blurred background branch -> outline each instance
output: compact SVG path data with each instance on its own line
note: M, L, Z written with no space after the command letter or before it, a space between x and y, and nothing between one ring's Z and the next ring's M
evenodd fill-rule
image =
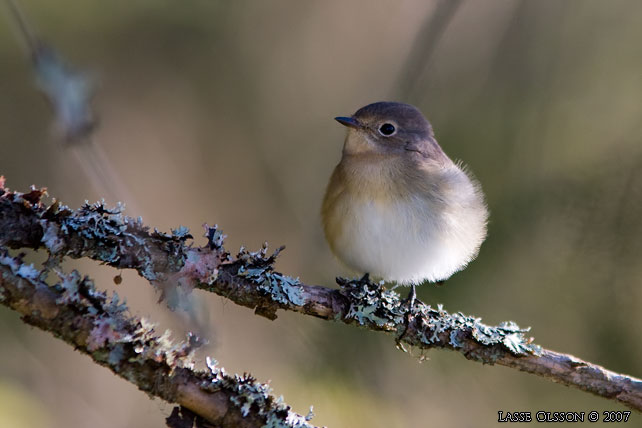
M102 147L95 142L95 133L98 121L92 105L96 87L95 79L86 72L72 67L54 47L39 37L26 18L19 5L15 0L5 0L18 39L22 41L26 52L26 56L30 58L36 86L44 97L52 111L54 118L54 132L57 142L67 157L71 155L97 192L112 201L121 200L127 201L134 212L139 211L126 185L120 178L110 159L106 156Z
M444 348L460 352L468 359L487 364L497 364L518 369L619 402L636 410L642 410L642 380L615 373L572 356L541 349L523 334L527 332L510 321L493 328L481 323L480 319L459 313L449 314L440 307L436 310L419 301L412 309L394 291L388 291L364 277L360 280L339 280L340 290L304 284L293 278L274 271L274 263L282 247L268 257L266 244L260 251L252 252L243 249L233 258L223 247L224 235L215 227L206 227L207 244L203 247L192 247L188 240L192 238L185 227L173 230L171 235L149 230L141 221L126 217L117 209L112 211L100 204L86 205L75 211L56 203L48 207L41 199L44 190L33 189L28 195L10 191L0 183L0 245L15 249L47 249L49 256L46 265L51 266L66 257L78 258L87 257L120 269L134 269L154 285L170 282L182 287L208 290L254 310L258 314L274 320L278 309L290 310L324 319L359 325L372 330L394 333L401 348L406 344L422 350Z
M425 92L420 89L421 79L426 76L426 69L445 31L464 0L439 0L433 7L432 12L426 16L424 23L422 25L411 46L411 50L401 71L398 76L398 82L395 95L399 95L399 99L412 103L423 101L419 96Z

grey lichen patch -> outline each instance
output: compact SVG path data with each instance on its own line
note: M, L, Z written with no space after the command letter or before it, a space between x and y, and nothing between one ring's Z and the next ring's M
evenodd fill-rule
M16 273L17 275L27 279L36 279L40 275L40 271L35 268L32 264L26 265L28 264L22 264L18 269Z
M22 258L25 254L21 254L16 257L11 257L7 251L0 247L0 264L1 264L9 268L16 276L29 280L35 280L40 276L40 271L35 268L32 264L27 264L23 262Z
M360 279L352 279L336 278L342 293L349 300L349 308L345 314L338 314L346 322L352 321L362 326L397 333L398 341L404 340L409 343L418 345L423 348L436 347L451 347L464 350L470 358L493 362L507 351L514 355L538 355L542 352L539 346L532 343L532 339L525 336L529 329L522 329L513 322L505 322L493 327L482 323L481 319L458 313L447 313L440 304L435 310L430 306L417 301L412 309L397 293L371 281L367 276ZM470 339L483 347L483 357L478 349L463 349Z
M64 241L59 237L60 229L57 224L48 222L45 221L43 225L45 232L42 239L42 242L47 250L52 254L56 254L64 248Z
M285 247L280 247L270 256L267 255L268 246L265 242L260 250L255 252L251 252L242 247L237 256L237 260L240 264L237 273L238 276L246 278L258 285L257 289L261 295L268 297L271 301L287 307L292 306L302 306L306 303L304 292L298 277L297 279L274 271L274 263L279 254Z
M413 318L418 325L418 337L421 343L428 345L441 345L443 333L448 335L448 344L454 348L462 348L466 340L470 339L489 349L495 345L500 345L514 355L539 355L542 348L533 343L531 338L527 338L525 334L529 329L522 329L512 321L502 323L494 327L482 323L481 319L459 313L450 314L439 304L436 310L425 304L418 304ZM496 358L501 356L501 352L497 352ZM471 352L470 356L474 357L475 353Z
M138 320L137 326L126 343L132 345L135 353L138 355L138 360L142 363L149 360L155 361L159 363L166 363L168 367L172 370L179 367L183 367L192 369L195 365L194 356L195 350L204 343L199 337L189 334L186 341L182 342L174 342L171 338L171 332L167 329L162 336L158 336L155 330L155 325L144 317ZM129 361L133 361L130 355Z
M380 329L390 331L397 330L398 326L403 323L407 309L402 303L398 294L391 290L388 290L378 284L374 284L365 277L360 279L353 279L337 278L337 282L341 288L341 293L349 299L350 305L348 312L344 316L345 321L355 321L362 326L375 326Z
M179 239L184 240L189 238L191 240L192 236L189 232L189 228L186 227L181 225L178 229L172 229L171 232L172 236Z
M229 394L230 400L240 411L243 417L247 417L253 411L267 420L264 427L275 428L314 428L308 423L314 415L311 409L307 416L301 416L292 411L290 406L284 403L282 397L276 398L272 395L269 385L261 383L250 375L228 375L223 367L218 367L217 361L207 357L206 361L210 374L210 379L204 382L202 387L212 392L222 390Z
M61 232L83 240L83 242L72 246L72 252L75 248L82 253L74 255L81 256L87 251L87 256L114 266L119 266L123 261L125 265L130 261L122 259L128 257L137 259L137 268L145 278L151 281L158 279L158 275L156 263L153 259L154 250L149 246L149 242L145 239L148 235L148 230L140 221L132 219L123 215L121 206L110 210L101 203L91 204L86 204L76 211L69 211L66 207L58 213L61 226ZM183 242L189 237L189 233L183 233L180 237L161 233L156 231L150 235L157 240L163 241L165 249L171 249L173 241L175 247L179 248L178 244ZM180 263L183 259L179 255Z
M205 236L208 241L208 248L220 250L221 252L225 252L223 247L224 241L227 236L220 230L216 224L212 227L211 227L204 223L205 232Z
M114 208L109 208L102 202L92 204L86 203L75 211L55 200L49 207L42 201L47 189L33 189L28 193L15 192L3 187L0 196L0 209L3 214L0 218L0 245L5 245L11 248L46 248L50 254L51 266L54 266L56 261L68 256L73 258L88 257L118 268L135 268L142 276L151 281L165 280L166 275L179 271L183 266L188 240L192 239L188 229L182 226L168 234L155 230L150 232L149 228L144 225L141 218L135 219L123 215L123 207L120 203Z
M79 290L82 284L82 279L78 271L75 270L66 275L61 272L57 273L60 279L59 287L62 289L62 293L56 301L59 304L81 303L82 296L79 294ZM99 309L89 305L90 313L96 314ZM92 295L93 287L89 286L86 290Z
M127 229L127 221L118 208L114 209L108 209L101 203L91 204L86 203L79 209L73 212L63 205L58 213L60 224L60 232L64 235L70 235L83 241L78 245L74 246L76 250L87 251L91 248L92 257L106 263L114 265L118 262L120 256L118 239L113 239L123 236ZM92 248L93 243L97 244Z
M304 294L298 278L293 278L289 276L274 272L269 268L247 268L244 266L240 266L237 272L238 276L247 278L258 285L258 290L264 295L269 297L271 301L286 305L290 305L301 306L305 304Z

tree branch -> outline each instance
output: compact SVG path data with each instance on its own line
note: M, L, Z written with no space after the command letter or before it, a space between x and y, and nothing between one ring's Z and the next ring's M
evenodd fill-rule
M20 256L13 258L0 245L0 303L20 313L24 322L54 335L149 394L180 405L183 415L191 414L190 421L199 420L210 423L190 426L204 426L253 428L267 426L301 428L313 426L307 423L313 414L304 417L291 412L289 407L271 395L269 386L257 382L251 375L229 375L212 360L208 360L208 371L194 371L193 351L201 344L195 336L189 336L186 343L173 344L166 335L156 336L153 324L146 320L126 315L127 307L115 293L110 300L105 294L96 290L92 281L75 271L68 275L57 271L60 282L50 287L44 280L48 271L41 272L23 262ZM169 426L181 426L176 423L179 408L168 419ZM1 211L0 218L6 219L6 211ZM28 195L24 207L28 210Z
M49 207L41 201L44 191L35 189L25 195L0 188L0 244L13 248L46 248L50 254L49 265L65 257L88 257L120 269L131 268L156 285L169 281L184 287L195 287L221 295L270 319L275 319L278 309L289 310L328 320L339 321L393 334L400 348L409 345L420 349L443 348L460 352L469 359L488 364L497 364L518 369L619 402L636 410L642 410L642 380L615 373L572 356L543 349L532 342L515 323L507 322L494 327L485 325L477 318L458 313L450 314L441 307L433 308L419 301L411 310L397 294L365 279L357 280L337 279L340 290L305 284L273 270L273 266L280 249L268 257L266 244L260 251L250 252L242 248L234 258L223 247L224 235L215 227L206 227L207 244L203 247L193 247L187 243L193 237L182 227L169 234L149 230L140 219L134 220L123 215L120 209L110 210L100 204L86 205L75 211L55 202Z
M0 303L20 313L24 322L55 335L121 377L137 385L142 391L172 403L177 403L219 427L262 427L269 421L278 422L284 427L311 427L303 417L290 412L288 407L270 395L269 387L257 382L250 376L230 376L212 360L208 360L209 371L194 371L193 352L199 344L197 338L189 335L187 343L173 344L165 334L158 338L150 321L126 315L127 307L115 293L110 300L107 295L96 290L91 280L75 271L69 275L59 274L60 282L51 287L41 279L43 273L0 250ZM288 419L299 423L286 424Z

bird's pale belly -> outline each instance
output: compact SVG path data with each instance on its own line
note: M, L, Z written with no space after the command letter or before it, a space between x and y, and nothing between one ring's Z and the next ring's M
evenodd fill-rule
M369 273L375 277L404 284L420 283L424 281L437 281L445 279L464 267L474 256L477 249L466 238L466 224L461 224L457 216L438 209L425 200L416 200L391 202L387 201L348 201L337 201L332 221L337 222L329 225L336 233L332 247L337 256L349 267L361 273Z

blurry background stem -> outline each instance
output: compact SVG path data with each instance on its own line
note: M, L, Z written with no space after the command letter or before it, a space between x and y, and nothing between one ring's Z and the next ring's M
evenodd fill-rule
M45 97L54 115L57 145L65 155L71 153L78 167L82 169L94 189L112 203L120 201L126 203L132 212L142 215L126 185L99 144L94 141L93 135L97 125L97 119L91 105L95 90L94 84L86 73L70 67L58 52L49 44L40 39L26 19L21 9L15 0L5 0L7 7L14 19L14 23L25 45L32 62L37 85Z
M76 168L80 168L97 194L111 204L124 203L130 212L142 217L144 213L115 166L95 138L98 120L91 104L95 91L95 84L86 73L70 66L52 46L39 38L33 28L27 21L21 9L15 0L6 0L7 7L14 19L15 26L25 44L32 62L37 85L45 97L53 112L56 128L56 143L64 157L75 162ZM204 308L192 300L191 296L173 289L177 284L166 284L170 298L167 305L181 315L190 329L197 331L199 335L210 340L212 333Z
M411 46L411 50L399 75L396 91L397 96L393 99L412 104L423 100L421 83L424 77L428 65L443 35L464 0L439 0L425 19Z

